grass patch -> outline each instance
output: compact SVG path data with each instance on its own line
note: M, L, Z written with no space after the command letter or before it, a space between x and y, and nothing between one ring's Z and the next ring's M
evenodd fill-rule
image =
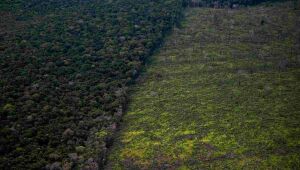
M188 10L181 29L176 29L147 67L138 84L134 87L128 111L124 118L123 128L111 155L109 169L231 169L299 169L300 106L299 55L299 20L298 12L288 3L277 3L273 6L260 6L241 9L237 10L201 8Z

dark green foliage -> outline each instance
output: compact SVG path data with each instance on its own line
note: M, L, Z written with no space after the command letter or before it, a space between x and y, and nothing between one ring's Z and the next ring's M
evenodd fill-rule
M97 162L100 167L104 164L107 150L112 141L111 137L126 105L127 87L137 75L144 61L158 44L180 15L182 4L179 0L159 0L155 1L141 0L137 1L127 0L117 0L113 1L103 0L31 0L27 1L1 1L1 12L4 16L0 24L1 29L0 72L0 110L1 114L0 169L39 169L50 163L62 162L61 166L82 168L82 166L91 166L92 162ZM80 156L75 160L68 155L76 152ZM57 163L51 165L57 167Z
M244 5L246 6L251 5L255 5L260 3L270 1L270 2L281 1L285 1L283 0L183 0L183 4L184 6L197 7L218 7L216 8L223 7L229 7L233 8L238 7L234 5Z

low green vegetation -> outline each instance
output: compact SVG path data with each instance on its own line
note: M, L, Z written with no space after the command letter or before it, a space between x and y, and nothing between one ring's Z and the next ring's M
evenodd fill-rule
M178 169L182 170L193 169L300 169L300 163L300 67L300 50L299 46L300 28L299 10L295 10L292 2L286 2L267 6L263 5L235 10L225 9L193 8L185 13L186 19L182 23L180 28L175 28L162 47L152 58L132 91L131 101L120 132L109 159L108 169Z

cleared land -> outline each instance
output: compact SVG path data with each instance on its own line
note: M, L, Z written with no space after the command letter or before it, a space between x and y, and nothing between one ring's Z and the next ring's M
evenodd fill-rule
M290 2L268 6L264 5L236 10L199 8L195 9L189 9L180 29L175 29L158 53L154 55L151 62L135 87L128 110L110 158L108 169L239 169L243 168L248 169L300 169L300 86L299 49L300 25L299 10L295 10Z

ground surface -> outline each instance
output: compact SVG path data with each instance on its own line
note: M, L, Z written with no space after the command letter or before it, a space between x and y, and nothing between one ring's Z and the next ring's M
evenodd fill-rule
M146 68L146 72L141 77L134 90L129 107L109 161L108 169L222 169L226 168L235 169L296 169L300 168L300 105L299 30L299 10L294 10L290 3L268 6L264 5L236 10L218 9L206 9L202 8L190 9L186 12L186 18L180 29L175 29L159 52L153 56L153 60Z

